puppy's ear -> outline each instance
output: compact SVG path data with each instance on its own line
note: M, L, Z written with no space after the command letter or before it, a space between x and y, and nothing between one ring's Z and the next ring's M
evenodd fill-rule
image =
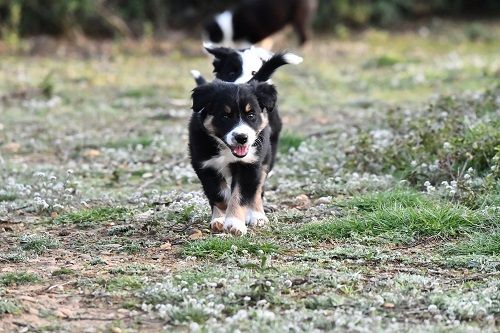
M260 106L262 110L266 109L268 112L272 111L275 107L277 100L277 92L276 88L272 85L265 83L259 83L256 87L255 93Z
M222 59L228 56L230 50L228 48L222 47L217 47L212 45L206 44L204 44L204 46L207 52L211 54L217 59Z
M193 112L197 113L202 111L209 106L216 91L216 86L212 84L203 84L193 89L192 94L193 105L192 106Z

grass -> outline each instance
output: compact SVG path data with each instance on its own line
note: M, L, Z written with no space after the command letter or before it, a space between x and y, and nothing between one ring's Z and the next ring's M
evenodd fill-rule
M346 217L331 219L324 222L310 223L297 228L289 229L287 237L320 241L332 239L347 239L362 236L376 236L392 234L401 234L409 236L413 239L417 239L425 237L435 237L446 239L469 233L487 226L491 220L481 214L462 206L445 203L430 202L415 194L407 193L395 193L391 194L378 194L354 199L349 205L362 208L362 213L353 213ZM403 199L400 203L397 198Z
M4 286L8 286L26 284L30 284L40 282L41 280L36 274L28 272L9 272L11 273L7 273L0 275L0 285Z
M304 138L302 135L288 131L284 131L280 136L279 143L279 152L282 154L288 154L289 150L292 148L297 149L304 140Z
M105 143L104 146L110 148L120 148L135 147L139 146L146 147L150 146L153 142L152 138L148 136L139 136L141 137L130 138L126 138L121 140Z
M54 276L61 276L74 275L75 273L75 271L71 269L64 267L62 267L58 269L54 271L53 271L51 275Z
M258 254L260 250L267 254L279 252L279 245L269 242L262 242L250 239L248 237L232 238L227 239L218 237L212 237L210 238L204 239L188 243L183 247L182 252L183 255L202 257L220 257L231 252L235 251L239 253L243 253L243 251L247 251L252 254Z
M20 307L14 302L10 300L6 299L5 299L0 296L0 317L4 314L18 314L20 311Z
M49 249L54 249L59 247L59 242L53 236L49 235L41 235L33 234L31 235L23 235L20 240L21 248L26 251L31 251L37 254L42 254Z
M122 275L124 276L119 276L111 278L110 280L106 281L105 285L107 291L112 292L129 291L134 290L138 290L144 286L144 282L142 278L137 276L131 275Z
M82 228L86 228L94 226L97 224L105 222L112 222L123 221L127 219L130 215L130 211L128 209L121 207L99 207L97 208L87 209L61 215L52 220L55 224L75 224Z
M17 196L12 194L0 194L0 202L6 202L13 201L17 199Z
M479 233L475 232L470 235L467 240L458 242L459 243L455 244L443 251L445 254L458 255L476 254L481 255L500 255L500 231L499 229L489 232Z
M244 238L209 235L210 208L188 159L186 125L192 114L190 92L194 85L189 69L199 69L207 78L211 77L212 62L201 51L199 40L167 41L161 45L169 50L160 56L143 51L141 42L111 41L82 56L65 56L64 41L57 57L6 55L0 51L0 170L0 228L2 240L0 297L20 308L16 315L1 315L4 331L19 331L19 323L30 323L30 330L121 331L283 332L344 331L377 332L477 331L496 331L498 307L498 223L500 155L497 111L500 107L498 40L500 22L482 22L479 29L456 23L448 31L441 21L419 22L419 27L399 33L369 29L346 40L319 37L308 47L294 50L305 58L301 65L281 67L272 79L279 92L280 113L284 124L277 161L265 187L269 226L250 229ZM421 25L431 31L425 38L416 31ZM189 239L194 229L201 230L202 239ZM39 84L53 72L47 83L44 97ZM79 311L63 317L66 304ZM482 30L492 34L492 42L480 36ZM33 291L55 287L37 296ZM32 303L27 295L43 301ZM31 281L43 278L43 285Z
M382 209L388 206L398 205L403 208L418 207L423 205L430 204L430 199L423 196L423 194L412 190L396 189L396 190L374 193L369 193L353 197L348 200L342 200L337 203L340 207L356 208L361 211L372 212Z

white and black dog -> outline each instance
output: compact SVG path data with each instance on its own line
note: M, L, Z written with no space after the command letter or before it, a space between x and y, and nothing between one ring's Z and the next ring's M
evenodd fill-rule
M217 79L228 82L241 83L245 83L251 80L260 69L264 63L268 61L273 55L271 52L253 46L245 49L235 49L223 47L218 47L204 43L204 49L214 56L213 65L213 71ZM289 52L281 54L277 55L281 58L283 63L292 64L300 64L303 60L301 57ZM191 72L198 86L207 82L198 70L192 70Z
M281 29L288 24L292 25L299 37L300 46L308 40L308 26L317 7L317 0L244 0L235 8L216 15L205 24L203 35L204 40L217 44L231 47L235 45L248 46L259 42Z
M263 202L264 182L273 165L282 124L276 105L277 91L273 85L261 81L267 81L276 68L284 64L280 59L282 55L274 55L261 68L249 83L240 84L230 83L218 80L198 86L192 92L193 112L189 125L189 148L192 166L200 180L212 210L211 227L212 231L226 231L236 235L244 235L247 231L247 225L258 226L265 224L268 220L264 212Z

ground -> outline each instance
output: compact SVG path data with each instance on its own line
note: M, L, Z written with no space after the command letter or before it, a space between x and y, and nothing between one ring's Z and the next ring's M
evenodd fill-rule
M163 49L117 41L87 54L57 52L50 55L14 55L6 51L0 56L0 332L158 332L315 332L327 331L352 332L496 332L500 324L500 163L500 26L497 22L455 23L432 21L412 29L390 32L373 29L348 36L318 37L302 51L304 64L281 68L274 78L285 125L277 164L266 188L266 205L271 223L242 237L211 234L208 229L209 207L188 161L186 124L190 116L191 68L209 77L211 64L193 39Z

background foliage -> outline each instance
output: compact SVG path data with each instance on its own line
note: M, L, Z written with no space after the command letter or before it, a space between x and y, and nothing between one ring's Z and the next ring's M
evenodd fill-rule
M83 34L95 37L135 37L153 35L164 35L170 29L185 29L192 32L198 30L205 17L237 3L236 0L213 0L207 1L195 0L27 0L0 0L0 37L5 38L14 38L39 34L71 37L75 34ZM319 0L319 7L314 24L315 30L334 31L340 27L363 27L371 24L388 27L410 20L433 16L452 16L456 17L479 16L497 16L500 12L500 2L496 0L424 0L420 1L406 0Z

